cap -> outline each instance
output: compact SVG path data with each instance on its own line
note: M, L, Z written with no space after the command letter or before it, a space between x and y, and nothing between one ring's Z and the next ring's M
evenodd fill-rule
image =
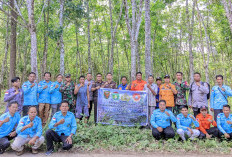
M64 75L66 77L64 78L71 77L71 74L68 73Z
M171 77L167 74L163 77L165 78L169 78Z
M156 80L157 82L158 80L162 81L162 78L161 77L157 77Z
M207 110L207 107L206 106L202 106L201 105L200 110Z

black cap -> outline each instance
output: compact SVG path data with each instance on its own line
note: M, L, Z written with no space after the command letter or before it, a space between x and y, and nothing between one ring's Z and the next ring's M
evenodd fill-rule
M163 77L165 78L170 78L170 76L168 74Z
M158 80L162 81L162 78L161 77L157 77L156 80L157 82Z
M202 106L201 105L200 110L207 110L207 107L206 106Z
M66 75L65 73L65 78L71 77L71 74L67 73Z

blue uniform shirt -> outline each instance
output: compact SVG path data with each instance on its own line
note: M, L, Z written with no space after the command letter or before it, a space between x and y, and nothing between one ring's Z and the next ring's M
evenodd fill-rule
M62 94L59 90L61 85L61 83L60 83L56 81L57 82L53 82L50 87L49 92L51 96L51 103L49 104L60 104L62 101ZM57 84L58 86L58 88L54 88L56 87Z
M128 90L128 84L122 85L124 84L120 84L119 86L118 84L118 89L121 90Z
M67 116L63 116L62 112L60 111L58 112L56 112L53 117L49 125L49 129L53 129L59 134L57 135L61 135L62 133L66 136L69 136L71 133L74 134L76 133L77 127L75 117L73 113L68 111L66 115ZM65 120L64 124L61 124L56 127L54 127L55 124L61 120L61 119L65 119Z
M187 115L187 117L183 117L185 116L181 113L177 115L177 129L182 129L186 131L188 127L189 128L192 128L192 123L196 126L194 127L199 127L199 123L198 122L195 118L194 116L193 116L195 120L194 121L191 117L190 119L190 114Z
M172 122L176 122L176 119L173 113L169 110L165 109L165 111L163 112L160 111L160 109L156 109L151 116L151 120L150 121L151 125L155 128L159 127L166 128L170 126L170 119ZM171 115L169 116L164 112L166 111Z
M46 103L50 104L51 102L51 96L49 92L50 88L52 82L50 80L48 83L44 80L42 81L40 81L38 85L38 92L39 94L38 103ZM42 89L46 86L49 86L45 89Z
M227 99L228 96L232 96L232 91L230 87L225 85L224 85L221 87L225 89L225 92L221 90L219 86L214 86L212 89L211 95L210 98L210 104L211 108L216 109L221 109L224 107L222 106L228 104Z
M4 123L0 128L0 138L7 136L12 132L15 127L16 129L16 125L19 123L20 117L20 115L17 111L12 118L12 116L11 116L9 112L8 112L4 113L4 114L0 116L0 121L2 121L8 117L9 117L10 121L9 119L9 122Z
M24 96L24 101L23 106L34 105L38 105L37 97L37 93L38 87L37 83L35 83L35 86L31 88L30 86L33 84L28 81L26 82L22 85L22 88Z
M221 133L222 132L223 134L228 133L232 133L232 124L228 124L227 121L232 121L232 113L231 115L230 113L228 118L225 117L224 113L220 113L219 115L218 113L217 120L217 126Z
M29 124L30 123L30 119L29 116L25 116L21 118L16 130L16 132L20 137L27 138L28 136L32 138L32 137L36 136L41 137L42 133L42 124L41 120L37 115L34 119L33 122L33 126L30 128L28 128L23 131L21 131L23 127Z

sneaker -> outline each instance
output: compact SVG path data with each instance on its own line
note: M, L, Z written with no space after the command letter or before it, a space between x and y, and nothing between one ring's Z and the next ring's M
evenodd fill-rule
M32 149L32 154L38 154L38 150L36 149Z
M44 154L47 156L51 155L53 152L53 150L49 150Z
M25 153L24 152L23 150L21 151L17 151L16 154L18 156L20 156Z
M0 149L0 154L3 154L4 152L4 150L2 149Z

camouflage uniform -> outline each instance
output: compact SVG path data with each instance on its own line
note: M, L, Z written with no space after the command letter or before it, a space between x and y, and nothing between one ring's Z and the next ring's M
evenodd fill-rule
M62 94L62 100L64 101L68 101L69 105L69 110L75 114L75 110L76 106L74 102L75 98L74 91L75 87L75 83L72 81L71 81L69 86L65 86L66 84L66 82L61 84L60 91Z

